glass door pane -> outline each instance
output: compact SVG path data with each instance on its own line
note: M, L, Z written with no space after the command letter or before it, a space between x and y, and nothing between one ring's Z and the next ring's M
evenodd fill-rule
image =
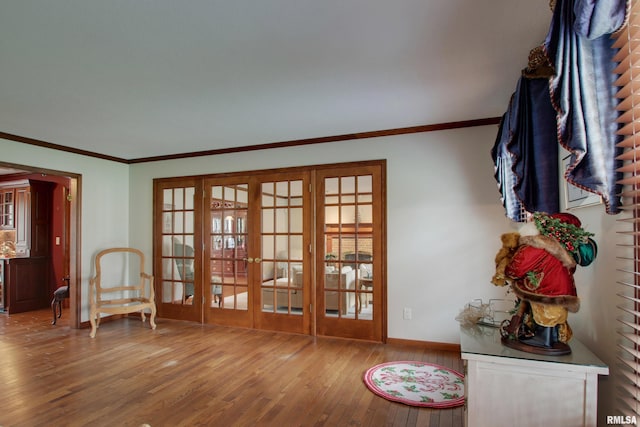
M245 183L209 185L209 242L210 248L208 284L206 306L214 310L226 310L247 311L249 306L248 291L248 229L247 224L249 183Z
M324 204L325 208L324 223L324 310L326 316L372 321L372 307L369 303L372 299L372 265L374 256L372 232L372 175L346 176L325 178Z
M263 182L261 189L262 199L261 214L262 272L261 293L261 311L271 313L283 313L301 316L304 303L302 248L303 243L302 186L302 181L284 181L282 182Z
M0 193L0 227L9 228L14 228L14 190L5 190Z
M312 303L311 277L306 267L310 261L304 254L309 254L310 231L310 219L304 216L309 208L310 194L307 174L292 173L261 177L260 190L260 263L259 300L256 312L256 321L259 328L302 333L310 333L310 307Z

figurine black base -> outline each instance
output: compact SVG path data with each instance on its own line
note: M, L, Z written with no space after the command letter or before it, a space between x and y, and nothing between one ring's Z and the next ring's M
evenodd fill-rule
M501 340L504 345L510 348L539 355L548 355L553 356L566 355L571 353L571 349L568 344L560 342L555 342L549 347L533 345L523 341L511 339L504 337Z

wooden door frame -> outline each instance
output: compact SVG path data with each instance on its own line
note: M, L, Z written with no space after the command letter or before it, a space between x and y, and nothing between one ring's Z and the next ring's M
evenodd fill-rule
M69 284L71 288L70 297L70 323L71 328L78 329L82 327L81 323L82 295L80 283L81 269L81 191L82 178L81 175L72 176L64 175L70 178L70 183L67 207L69 220L65 225L65 245L69 245L65 249L65 257L68 262Z

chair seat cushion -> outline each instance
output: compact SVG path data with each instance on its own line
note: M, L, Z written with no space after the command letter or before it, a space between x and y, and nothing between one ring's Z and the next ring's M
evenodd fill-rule
M68 286L64 286L57 288L54 292L54 296L63 297L64 297L68 296L69 288Z

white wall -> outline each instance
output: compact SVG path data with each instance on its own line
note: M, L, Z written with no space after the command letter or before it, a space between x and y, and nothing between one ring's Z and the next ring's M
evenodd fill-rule
M393 338L452 343L459 342L456 316L468 300L476 298L503 297L504 289L494 287L489 281L493 274L493 258L500 245L500 234L511 227L501 207L493 173L490 151L497 133L497 126L482 127L278 149L131 165L130 231L131 243L148 253L152 252L152 178L244 171L282 167L381 159L387 159L388 287L388 335ZM403 320L402 315L404 307L412 308L413 320Z

